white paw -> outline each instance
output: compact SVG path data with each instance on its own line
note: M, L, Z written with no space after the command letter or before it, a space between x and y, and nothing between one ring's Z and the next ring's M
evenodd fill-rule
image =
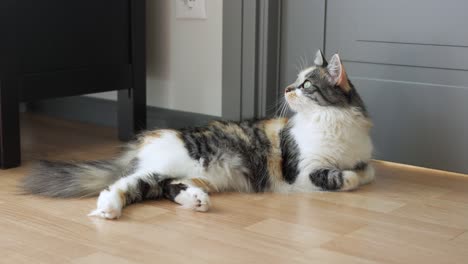
M356 189L359 186L360 182L359 176L354 172L352 171L343 171L343 185L341 189L343 191L347 191Z
M103 190L100 194L97 201L97 209L91 212L88 216L95 216L100 217L106 219L115 219L120 217L122 212L123 202L118 192L114 191Z
M183 207L189 209L195 210L196 211L200 211L204 212L209 210L210 204L210 199L207 193L206 193L202 190L200 188L192 187L188 187L187 189L182 191L176 196L174 200Z
M365 171L358 173L361 175L360 180L360 184L362 185L370 183L375 180L375 173L374 168L370 165L369 164Z

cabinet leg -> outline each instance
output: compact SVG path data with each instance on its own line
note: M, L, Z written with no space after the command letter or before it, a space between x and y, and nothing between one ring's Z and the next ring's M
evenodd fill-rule
M5 169L19 166L21 161L20 148L20 135L19 112L19 100L17 82L15 81L11 81L0 80L0 168Z
M133 138L136 133L146 128L146 75L145 34L146 30L145 17L145 0L132 0L130 6L130 11L131 15L130 24L130 48L132 67L131 90L120 90L118 93L118 124L119 138L122 140L128 140Z
M127 141L133 139L137 133L145 129L146 129L146 87L142 87L145 89L122 90L118 91L118 135L120 140Z

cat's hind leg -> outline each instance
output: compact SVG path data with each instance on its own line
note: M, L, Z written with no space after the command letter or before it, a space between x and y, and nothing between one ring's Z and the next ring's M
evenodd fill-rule
M97 201L97 208L88 215L91 216L96 216L107 219L115 219L121 217L122 210L125 206L148 199L156 199L162 197L162 188L159 182L164 179L164 176L156 173L149 174L147 173L135 173L120 179L116 182L101 192Z
M185 208L203 212L207 211L211 204L208 192L217 191L209 182L204 179L199 178L185 179L171 179L170 176L154 173L150 174L136 173L122 178L101 192L97 201L97 208L88 215L91 216L96 216L107 219L115 219L120 217L125 206L148 199L155 199L164 197L181 205Z
M170 200L179 204L185 208L203 212L208 211L211 205L210 200L208 193L216 190L206 179L198 178L191 178L187 179L178 180L174 179L167 179L161 182L162 189L164 197Z

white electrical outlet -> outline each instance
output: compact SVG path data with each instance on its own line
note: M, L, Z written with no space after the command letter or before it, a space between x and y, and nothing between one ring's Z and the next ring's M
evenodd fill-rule
M207 18L206 13L206 9L205 0L176 0L176 18L179 19L205 19Z

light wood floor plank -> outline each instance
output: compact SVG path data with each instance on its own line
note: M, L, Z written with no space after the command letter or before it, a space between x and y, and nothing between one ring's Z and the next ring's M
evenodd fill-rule
M322 248L315 248L305 252L303 255L296 257L306 260L310 263L336 263L357 264L376 264L380 262L377 262L361 258L332 251L326 250Z
M338 252L349 255L374 261L380 263L424 263L428 264L449 263L466 263L466 258L463 254L455 255L450 255L450 252L444 253L415 245L409 245L402 243L383 241L379 239L369 240L351 237L342 237L344 238L334 240L322 246L325 249Z
M273 237L287 241L287 242L303 244L304 245L308 245L308 247L317 247L324 243L332 240L338 237L338 235L333 233L296 224L293 224L273 219L267 219L245 228L248 230L260 234Z
M437 199L428 199L422 202L410 203L392 212L391 214L404 217L418 220L424 222L432 223L446 226L459 228L468 229L468 204Z
M377 212L387 213L404 206L405 204L404 202L396 201L392 201L388 199L367 195L356 192L351 192L343 193L338 196L333 193L327 192L313 194L312 198L315 199L330 202L336 204L359 208Z

